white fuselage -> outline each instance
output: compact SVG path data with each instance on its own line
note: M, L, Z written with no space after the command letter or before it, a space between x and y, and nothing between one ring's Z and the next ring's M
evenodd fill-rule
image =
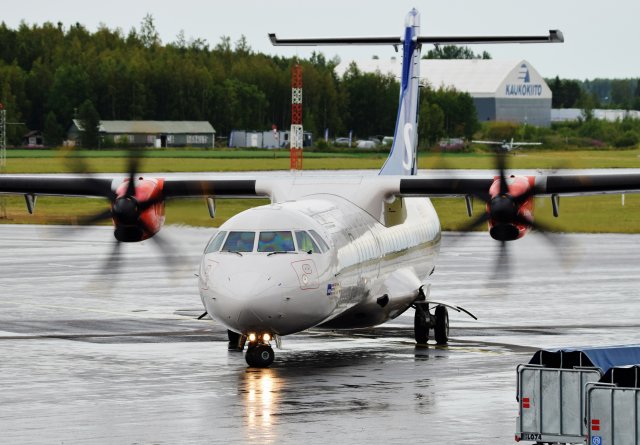
M400 315L415 301L421 287L433 270L441 238L439 221L431 202L424 198L404 198L401 203L402 216L388 227L383 224L384 215L373 216L351 201L332 193L317 193L304 199L257 207L238 214L220 227L219 231L227 234L232 232L293 231L308 231L325 242L328 248L310 253L298 248L295 252L272 254L257 251L258 234L253 250L240 253L219 249L203 256L200 268L199 283L201 298L210 316L231 330L241 333L258 332L285 335L316 326L331 328L349 328L374 326Z

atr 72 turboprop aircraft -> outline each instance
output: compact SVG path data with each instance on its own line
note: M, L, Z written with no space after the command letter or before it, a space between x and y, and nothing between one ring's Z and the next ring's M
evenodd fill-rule
M550 195L557 215L557 197L562 194L618 193L640 191L640 175L506 176L501 163L498 175L480 179L418 177L416 163L420 51L423 43L442 44L563 42L559 30L540 37L424 37L419 35L419 13L414 9L407 15L404 33L401 37L298 39L282 40L270 34L274 45L378 44L402 47L403 58L399 108L391 153L377 176L349 177L303 176L232 179L215 175L205 180L186 180L138 177L134 162L127 178L49 177L34 175L0 176L0 193L25 194L28 209L32 212L36 194L106 197L110 208L85 222L113 219L117 242L136 242L155 236L164 222L164 200L183 197L270 197L271 204L244 211L223 224L205 248L198 276L201 299L209 316L229 329L230 347L242 350L247 341L246 362L251 366L268 367L275 357L270 342L309 328L348 329L378 325L396 317L411 307L415 309L415 340L425 344L432 328L437 344L448 341L448 309L464 310L454 305L430 298L429 277L434 270L441 239L439 219L428 197L444 196L475 197L486 202L486 211L469 225L487 224L491 237L502 242L516 240L540 225L533 221L533 197Z

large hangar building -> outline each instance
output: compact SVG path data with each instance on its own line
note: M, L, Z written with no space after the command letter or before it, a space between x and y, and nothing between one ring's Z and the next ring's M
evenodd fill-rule
M475 104L479 121L508 121L548 127L551 121L552 92L541 75L526 61L482 59L456 60L422 59L420 70L422 80L434 88L451 87L470 94ZM389 73L399 77L401 70L401 62L398 58L385 61L377 59L356 62L359 69L366 72L379 71L384 74ZM342 76L352 61L342 63L336 67L336 73Z

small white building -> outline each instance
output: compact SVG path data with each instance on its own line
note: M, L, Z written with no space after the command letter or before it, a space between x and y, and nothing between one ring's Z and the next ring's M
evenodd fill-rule
M179 147L189 146L210 148L214 147L215 137L215 130L209 122L205 121L111 121L101 120L99 131L102 138L108 137L121 144L125 143L132 146ZM82 130L82 125L79 119L73 119L71 127L68 132L68 140L73 142L77 141Z
M232 130L229 138L228 145L231 148L265 148L270 149L289 148L290 144L289 135L289 131L259 131L237 130ZM312 145L312 134L309 132L303 132L303 146L307 147Z

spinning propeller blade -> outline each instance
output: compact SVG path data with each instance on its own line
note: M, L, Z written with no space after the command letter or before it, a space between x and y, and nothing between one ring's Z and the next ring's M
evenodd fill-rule
M179 256L175 255L176 250L168 240L158 234L156 229L150 227L140 216L147 210L153 206L162 203L165 198L161 195L157 195L148 199L139 201L136 197L136 181L141 160L142 151L133 149L128 151L127 162L127 174L126 179L127 183L125 193L119 196L114 191L105 197L109 200L109 208L92 215L78 218L77 224L90 225L112 219L118 227L118 222L129 227L138 228L142 233L153 234L148 239L152 240L161 251L163 259L171 271L177 269L181 264ZM109 275L116 275L119 271L123 260L121 243L128 240L118 238L116 233L116 239L109 255L101 267L101 275L105 277ZM67 159L75 173L86 175L89 182L96 180L88 168L87 164L82 158L73 156Z
M511 259L509 253L507 241L514 239L508 235L517 234L517 229L511 229L515 224L529 227L542 235L546 240L552 244L560 256L564 257L564 251L558 241L549 234L554 230L549 226L524 216L520 212L521 206L541 192L537 187L531 187L521 195L514 196L510 194L506 161L506 155L501 150L495 149L495 166L499 183L498 193L493 197L485 190L474 191L473 196L487 204L487 211L483 211L482 214L457 230L464 232L471 231L476 229L490 221L499 226L492 229L492 237L496 238L500 243L497 259L493 274L494 278L504 278L509 276ZM506 231L501 229L507 227Z

